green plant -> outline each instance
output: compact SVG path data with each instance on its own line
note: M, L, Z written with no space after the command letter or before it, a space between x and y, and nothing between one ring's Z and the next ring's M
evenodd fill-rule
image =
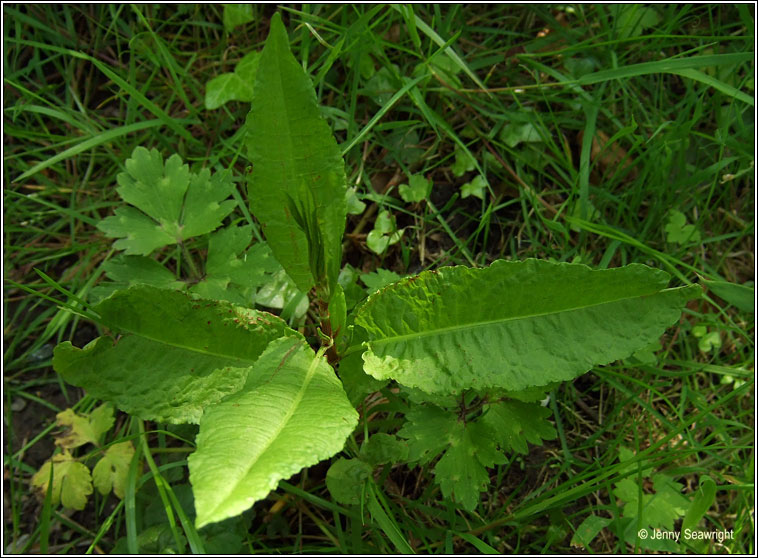
M310 81L289 51L287 32L277 14L258 62L245 143L252 166L248 180L249 203L267 241L246 247L257 231L252 222L216 230L233 209L231 181L227 173L190 173L176 155L163 162L158 152L137 148L120 179L120 195L137 209L124 208L100 227L128 254L108 271L111 279L134 286L113 291L85 313L121 337L101 336L80 350L67 342L56 347L53 367L69 382L139 418L170 423L197 423L200 428L189 464L198 527L239 515L269 493L281 480L340 452L359 421L353 403L392 380L398 383L397 404L407 419L395 438L368 436L353 462L336 461L328 476L334 486L347 477L356 490L335 494L335 499L352 504L365 498L380 524L387 518L368 471L389 462L430 465L445 497L472 511L490 480L486 468L507 462L510 452L526 453L528 445L556 435L540 402L557 383L575 378L594 366L626 357L655 341L680 315L685 302L699 295L698 286L667 289L669 274L640 264L597 271L583 265L534 260L496 261L486 268L447 267L402 279L382 287L348 313L347 283L341 280L341 249L349 196L341 153L320 113ZM282 304L291 322L252 307L264 283L281 271L295 284ZM173 262L190 268L190 282L168 281L165 264L146 257L158 248L176 244ZM308 338L294 328L296 309L305 293L312 295L316 320ZM187 242L208 234L208 252L204 272L188 253ZM460 175L475 168L460 151ZM531 132L519 141L537 142ZM268 248L278 264L264 256Z
M699 541L691 542L688 538L674 535L693 532L714 501L716 490L715 482L707 475L701 476L699 488L691 500L682 494L683 487L669 475L662 473L654 473L645 461L637 461L632 450L621 446L619 450L619 460L623 466L619 473L624 477L616 482L612 495L623 503L619 514L611 518L595 515L588 516L577 528L572 541L572 546L587 547L603 528L609 527L625 545L651 551L676 552L685 544L702 553L706 547ZM675 531L674 522L682 520L680 529ZM662 530L666 531L666 536L652 536ZM645 484L652 487L652 491L644 489Z

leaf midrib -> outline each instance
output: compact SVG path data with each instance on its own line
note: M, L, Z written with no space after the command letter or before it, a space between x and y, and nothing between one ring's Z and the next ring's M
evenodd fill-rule
M129 328L115 324L118 330L152 341L156 343L180 349L186 350L190 352L230 360L237 360L247 363L251 366L258 360L260 354L251 360L249 356L235 356L198 348L198 347L175 342L170 342L164 339L161 339L138 330L137 328ZM281 333L281 337L288 337L287 327ZM247 331L248 334L255 335L255 332ZM234 327L239 327L236 323Z
M264 456L274 442L279 439L281 434L297 410L314 375L320 363L320 357L314 355L302 383L295 396L292 400L286 414L282 419L277 427L257 454L250 462L244 474L240 476L236 482L230 484L231 488L226 493L224 497L218 500L219 503L214 507L212 513L208 514L211 517L216 514L217 510L225 505L230 494L233 494L248 476L262 456ZM284 356L287 361L291 355L291 350ZM280 369L285 365L282 363L279 368ZM252 390L256 391L260 386Z
M367 344L371 346L378 346L418 339L433 336L441 336L466 330L470 330L511 322L536 318L544 316L553 315L584 310L609 304L641 298L678 290L685 287L679 287L677 288L665 289L653 292L627 297L623 297L611 300L606 300L602 302L573 307L555 311L537 313L513 317L501 318L473 323L460 324L416 332L373 340L368 341Z

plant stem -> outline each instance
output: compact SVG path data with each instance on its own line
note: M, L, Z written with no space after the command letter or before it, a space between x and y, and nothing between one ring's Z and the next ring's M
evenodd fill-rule
M192 278L199 281L202 276L191 255L185 244L181 241L179 244L181 248L184 258L188 264Z
M339 361L339 357L331 326L330 316L328 308L328 303L322 298L318 299L320 329L323 333L331 339L331 344L326 352L327 360L330 365L334 366Z

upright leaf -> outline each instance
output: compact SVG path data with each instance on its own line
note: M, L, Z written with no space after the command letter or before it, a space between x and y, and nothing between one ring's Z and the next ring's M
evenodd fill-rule
M496 261L488 268L449 267L404 279L373 294L357 312L355 324L366 332L364 370L378 379L392 378L405 385L419 388L429 393L453 393L468 388L480 389L498 387L513 391L574 378L596 365L613 362L656 340L680 315L685 302L700 295L698 286L665 289L669 274L638 264L610 270L592 270L584 265L527 260L520 262Z
M272 19L270 33L260 57L251 109L246 124L248 132L246 142L249 159L254 163L248 184L251 209L260 222L273 253L301 291L306 292L315 284L325 279L330 289L336 284L341 260L341 243L346 217L346 181L343 162L335 140L326 122L321 118L312 84L300 65L289 50L287 34L278 12ZM320 236L320 243L303 231L305 222L314 223ZM324 277L313 277L312 266L318 260ZM293 216L293 202L296 207L310 215ZM301 195L303 190L309 192L308 196Z
M357 423L357 413L350 404L340 382L324 358L316 355L303 340L283 338L273 341L250 371L244 389L207 409L200 422L196 452L189 457L190 479L194 490L198 527L237 515L275 489L279 481L339 452Z
M99 337L80 350L66 341L55 348L53 367L68 383L85 388L94 397L114 402L121 410L144 419L175 423L198 422L205 407L242 388L250 368L272 340L284 336L300 338L298 333L289 329L281 319L270 314L232 305L225 302L193 299L185 293L161 290L146 286L138 286L114 294L93 308L101 317L104 324L125 334L116 344L110 337Z

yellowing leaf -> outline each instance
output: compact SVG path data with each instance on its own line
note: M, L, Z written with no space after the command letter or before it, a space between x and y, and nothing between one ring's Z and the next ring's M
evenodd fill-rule
M40 493L44 497L48 489L51 466L53 470L52 504L56 506L62 503L67 508L78 510L84 509L88 497L92 492L92 483L89 469L84 465L76 461L67 451L63 453L53 456L52 460L48 460L32 478L31 483Z
M112 490L118 498L123 499L125 491L125 486L130 464L134 454L134 449L132 443L127 441L110 446L105 453L95 466L92 472L93 481L96 488L102 495L106 495Z
M70 408L56 414L56 422L59 426L68 427L68 431L62 436L57 437L55 444L64 448L72 449L90 443L97 445L100 437L112 427L114 420L112 408L104 404L93 411L87 416L78 415Z

